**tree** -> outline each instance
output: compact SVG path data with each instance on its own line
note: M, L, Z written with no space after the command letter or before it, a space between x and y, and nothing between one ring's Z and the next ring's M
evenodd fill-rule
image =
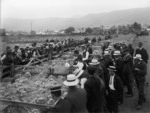
M91 34L93 32L91 28L86 28L85 32L89 34Z
M69 28L65 29L65 33L68 34L72 34L75 30L75 28L73 27L67 27Z
M132 26L132 28L135 34L139 34L140 33L142 28L140 23L139 25L136 21Z

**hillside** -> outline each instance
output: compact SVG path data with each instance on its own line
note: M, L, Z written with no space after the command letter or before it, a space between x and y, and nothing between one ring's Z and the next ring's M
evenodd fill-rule
M146 8L132 9L126 10L114 11L105 13L95 14L91 14L84 16L80 18L51 18L33 19L18 19L6 18L3 23L5 29L10 31L11 30L16 31L21 30L26 31L30 31L31 29L31 22L32 20L32 25L34 30L39 31L44 31L48 29L51 30L58 30L66 28L70 26L73 26L77 28L86 27L91 27L105 25L103 26L108 26L124 24L128 24L132 23L136 21L142 24L145 24L150 23L150 17L149 13L150 11L150 7Z

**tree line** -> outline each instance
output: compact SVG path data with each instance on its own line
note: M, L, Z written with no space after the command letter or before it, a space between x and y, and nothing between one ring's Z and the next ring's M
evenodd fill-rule
M142 27L140 23L134 22L133 24L121 25L117 26L113 26L108 29L108 32L112 34L117 34L115 33L120 34L130 34L131 33L136 34L140 34L142 30ZM84 33L89 34L97 33L98 34L105 34L106 30L106 29L103 28L105 27L99 27L98 32L95 32L95 29L90 27L86 27L88 28L85 28ZM65 29L65 33L67 34L71 34L75 32L75 28L73 27L67 27L69 28Z

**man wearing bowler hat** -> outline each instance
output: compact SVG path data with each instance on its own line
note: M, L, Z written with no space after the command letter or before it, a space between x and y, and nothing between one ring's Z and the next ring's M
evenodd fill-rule
M55 102L54 105L54 107L49 108L41 113L71 113L71 106L70 102L63 97L61 93L61 85L57 85L55 86L50 88L52 97Z
M114 112L112 113L118 113L118 100L117 98L118 94L123 92L123 85L121 80L118 76L117 77L115 72L117 71L115 66L109 66L108 71L109 69L109 75L110 75L108 88L107 91L108 89L107 101L107 105L108 109L110 112L110 113Z

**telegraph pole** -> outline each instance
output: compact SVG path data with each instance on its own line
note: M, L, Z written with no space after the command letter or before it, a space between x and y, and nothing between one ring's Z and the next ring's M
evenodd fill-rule
M0 0L0 29L2 29L2 23L1 25L2 17L2 13L1 15L2 11L2 5L1 4L2 4L1 0Z

